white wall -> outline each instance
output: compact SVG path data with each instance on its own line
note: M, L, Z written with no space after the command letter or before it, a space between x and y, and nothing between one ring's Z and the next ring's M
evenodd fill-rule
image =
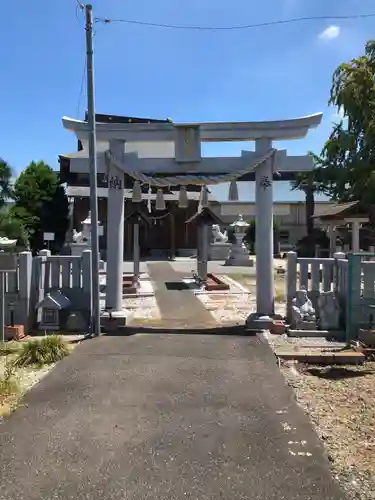
M125 152L129 153L136 152L140 158L174 158L175 151L175 147L174 142L129 142L125 144ZM97 152L104 152L109 149L109 145L108 141L97 141ZM88 143L84 141L83 146L84 150L88 150Z
M256 213L256 203L233 202L235 203L221 204L221 216L238 216L238 214L242 214L245 217L255 217ZM273 211L274 215L289 215L291 210L291 204L285 204L275 203L273 206Z
M304 202L275 202L273 206L273 210L275 221L278 225L284 236L283 243L293 245L300 239L306 235L306 208ZM225 225L228 225L237 219L238 214L242 214L246 220L254 219L256 214L256 206L254 202L229 202L219 204L213 210L222 218ZM329 201L315 202L315 214L320 214L326 211L333 203ZM321 227L319 220L314 220L315 227Z

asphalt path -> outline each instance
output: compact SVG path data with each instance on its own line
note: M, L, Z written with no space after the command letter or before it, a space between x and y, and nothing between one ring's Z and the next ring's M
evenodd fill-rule
M0 425L0 499L13 500L107 499L116 500L219 500L256 499L273 500L343 500L344 496L332 478L322 447L307 418L294 401L291 390L285 385L269 347L258 337L180 334L105 336L83 342L26 396L25 404Z

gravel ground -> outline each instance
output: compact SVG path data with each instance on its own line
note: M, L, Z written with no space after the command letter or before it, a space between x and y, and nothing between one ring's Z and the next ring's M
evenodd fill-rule
M346 491L348 500L375 500L375 362L368 362L361 366L339 366L323 367L289 362L281 362L280 368L288 384L294 389L297 401L309 416L319 436L323 442L329 458L333 472L342 487ZM308 345L317 349L338 348L343 347L343 343L328 341L322 338L297 339L284 336L272 335L268 332L263 335L273 349L282 346L283 350L294 349Z
M288 384L294 388L297 401L309 416L319 436L323 442L329 458L333 472L342 487L346 492L349 500L375 500L375 361L361 366L320 367L303 365L292 362L282 362L280 368ZM344 344L340 342L331 342L321 338L298 339L285 336L272 335L268 331L264 336L273 349L278 348L297 350L307 345L311 348L321 349L334 348L342 348ZM249 288L255 287L249 277L232 276ZM276 288L279 284L281 296L283 277L276 281Z
M361 366L327 367L322 367L288 363L282 364L281 369L288 384L294 388L298 402L310 417L327 450L334 474L347 493L349 499L375 500L375 361Z
M55 364L49 365L39 369L33 368L27 368L17 369L14 376L15 381L18 383L20 391L17 394L6 397L0 397L0 418L8 414L16 407L17 407L21 397L37 383L48 373L52 370ZM4 373L6 362L6 357L2 356L0 359L0 375L1 377Z

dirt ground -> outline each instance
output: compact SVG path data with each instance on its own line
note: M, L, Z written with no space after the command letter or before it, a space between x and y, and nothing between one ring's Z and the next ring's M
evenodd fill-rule
M279 303L284 303L286 299L285 292L285 274L279 274L275 272L275 302ZM256 277L242 274L227 273L230 277L242 285L250 291L250 292L255 293L256 287Z

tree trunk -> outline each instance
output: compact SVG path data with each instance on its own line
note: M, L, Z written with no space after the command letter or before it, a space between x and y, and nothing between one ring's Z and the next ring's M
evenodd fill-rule
M310 239L313 235L314 227L314 220L313 218L315 207L314 191L313 186L309 185L311 186L306 187L304 191L305 191L306 216L306 225L307 235Z

